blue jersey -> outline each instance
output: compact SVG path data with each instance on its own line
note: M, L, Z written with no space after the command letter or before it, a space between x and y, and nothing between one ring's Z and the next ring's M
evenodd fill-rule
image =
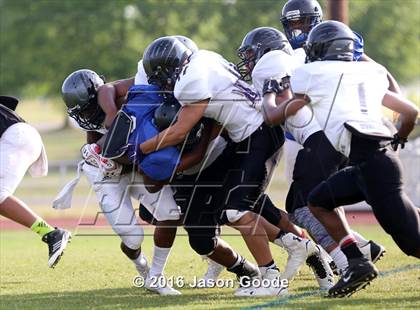
M132 162L138 165L147 176L155 180L161 181L170 178L173 174L179 162L180 156L178 149L172 146L145 155L140 152L138 145L160 133L153 122L154 111L160 106L164 99L157 91L159 91L159 87L152 85L134 85L129 89L127 103L122 109L127 114L135 120L134 130L129 136L127 149L126 153Z

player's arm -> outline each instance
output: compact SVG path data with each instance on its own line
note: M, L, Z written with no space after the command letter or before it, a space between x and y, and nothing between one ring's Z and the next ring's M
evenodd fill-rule
M94 131L87 131L86 134L86 139L88 144L96 143L97 141L101 139L103 135L101 133Z
M139 145L140 150L143 154L147 154L164 148L169 146L173 146L177 145L183 141L187 135L203 116L205 110L209 102L209 98L198 102L186 105L182 107L179 114L178 119L174 124L150 139L146 141Z
M305 100L296 100L302 97L294 97L288 83L288 79L284 78L281 81L273 79L271 80L267 80L264 84L263 92L264 94L262 106L262 110L265 122L270 126L279 125L285 122L286 118L291 115L294 115L302 106L309 102ZM293 103L291 102L296 99Z
M134 78L128 78L130 79L119 80L109 83L107 83L99 87L98 92L98 103L106 115L104 123L105 128L109 128L111 125L114 119L124 100L121 100L125 97L128 90L134 83Z
M400 114L401 125L397 133L398 137L406 139L413 129L416 123L419 111L415 104L400 95L388 90L381 103L386 107Z
M177 168L177 172L181 172L190 168L196 165L202 161L206 153L206 151L210 141L214 139L221 130L220 126L216 125L215 121L205 118L204 117L203 122L204 126L202 135L199 142L194 147L192 150L182 155L181 160Z

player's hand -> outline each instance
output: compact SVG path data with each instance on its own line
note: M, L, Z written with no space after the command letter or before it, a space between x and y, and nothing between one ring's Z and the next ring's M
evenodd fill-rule
M106 159L100 155L101 150L100 146L95 143L90 144L85 144L81 149L82 156L87 163L91 165L100 169L104 177L111 178L120 175L122 169L122 165L110 159Z
M123 167L122 165L113 160L104 158L105 157L100 156L100 165L99 167L102 173L105 178L112 178L120 175Z
M265 80L263 87L263 96L264 96L269 93L281 94L285 89L289 88L288 78L284 78L282 79L269 79Z
M391 141L391 145L394 151L396 151L398 150L398 146L401 146L401 149L404 149L405 145L406 141L407 143L407 138L400 137L397 132L397 134L395 134L393 140Z
M93 166L97 168L99 168L100 162L100 153L101 151L100 146L95 143L91 143L93 144L86 144L82 146L81 151L82 156L86 163Z

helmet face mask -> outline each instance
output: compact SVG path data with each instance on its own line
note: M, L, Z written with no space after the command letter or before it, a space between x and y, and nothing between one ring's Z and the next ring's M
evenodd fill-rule
M348 26L340 22L334 21L325 21L313 28L308 37L307 43L304 47L307 57L307 62L331 60L348 61L353 61L354 57L355 39L355 35Z
M242 42L242 43L237 52L238 57L242 60L237 65L238 70L240 73L243 80L250 81L252 72L255 66L261 57L267 53L274 50L281 50L290 55L292 55L292 50L285 35L275 28L267 27L260 27L254 29L247 33Z
M284 5L280 20L283 25L285 33L293 49L301 48L306 42L309 32L318 24L322 21L322 17L323 15L321 7L316 0L290 0Z
M80 127L86 130L97 130L103 128L103 122L105 118L105 114L97 102L97 91L100 86L104 84L104 79L98 75L94 71L83 69L74 72L67 77L63 83L62 88L62 96L67 108L68 115L77 122Z

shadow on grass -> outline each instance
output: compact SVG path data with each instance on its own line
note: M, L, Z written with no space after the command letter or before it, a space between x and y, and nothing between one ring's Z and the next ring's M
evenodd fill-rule
M210 303L215 306L211 308L217 308L217 301L219 300L224 303L230 299L236 299L231 292L219 292L209 293L208 291L194 290L193 294L189 293L178 296L160 296L144 289L132 288L112 288L106 289L92 290L69 292L60 292L56 293L52 292L35 294L9 295L0 295L0 309L90 309L94 308L109 309L127 309L144 308L155 309L168 307L168 309L178 306L192 307ZM223 309L233 308L238 309L238 307L230 307L228 306Z

